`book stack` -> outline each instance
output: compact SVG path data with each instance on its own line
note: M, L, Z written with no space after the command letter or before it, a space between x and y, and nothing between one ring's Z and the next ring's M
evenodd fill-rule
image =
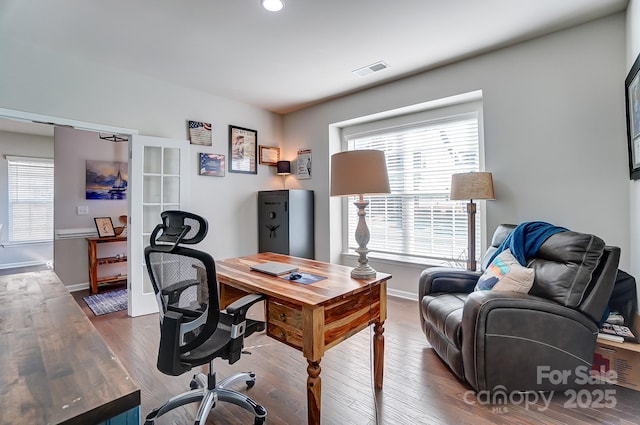
M599 330L598 339L613 341L622 343L623 341L637 342L637 339L633 333L628 327L624 325L624 320L622 316L616 312L612 312Z

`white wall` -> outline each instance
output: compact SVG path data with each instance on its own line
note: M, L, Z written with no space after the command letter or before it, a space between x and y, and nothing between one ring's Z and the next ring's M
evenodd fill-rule
M282 141L282 117L246 104L171 85L155 79L131 73L119 68L106 66L69 56L55 54L37 47L0 38L0 57L9 58L0 68L0 107L40 114L139 130L140 134L181 139L187 139L187 120L207 121L213 124L213 147L191 146L190 198L192 211L207 216L211 231L202 246L218 258L222 258L255 253L257 249L257 190L280 189L282 182L275 174L275 167L258 165L258 175L232 174L227 172L226 177L205 177L197 175L197 152L204 152L228 154L228 125L232 124L258 131L258 144L278 146Z
M3 225L2 238L1 242L6 242L8 238L8 185L7 180L8 176L6 155L15 156L25 156L53 158L54 152L54 139L51 137L10 132L0 131L0 221ZM53 242L39 244L19 245L0 247L0 268L5 268L44 264L53 260Z
M316 256L322 260L336 259L334 244L339 243L335 230L339 220L329 202L329 155L339 148L335 135L328 130L330 124L358 117L476 90L483 91L484 129L486 169L493 172L497 200L487 202L488 229L490 234L499 223L517 223L530 220L543 220L575 230L593 233L603 238L608 244L620 246L622 250L621 268L628 270L630 262L629 199L623 89L625 16L618 14L577 27L361 92L286 115L284 121L286 138L285 155L291 156L298 147L313 147L314 172L312 180L292 181L292 186L316 190ZM419 267L398 267L388 263L372 263L376 269L394 274L389 289L411 293L416 292Z
M99 138L98 133L61 127L56 127L54 135L55 195L54 230L95 229L94 217L111 217L115 227L121 225L117 217L127 214L127 200L86 200L86 160L111 161L128 162L128 144L105 141ZM55 272L66 285L88 284L88 265L87 242L84 237L72 239L59 239L55 240L54 265ZM77 215L77 206L88 206L88 215ZM126 273L126 265L120 264L122 270L118 270L111 274Z
M631 242L630 251L630 272L636 279L638 287L638 298L640 306L640 180L631 180L629 184L630 200L630 238ZM640 2L637 0L631 0L628 5L626 17L626 62L625 71L628 73L637 57L640 53Z

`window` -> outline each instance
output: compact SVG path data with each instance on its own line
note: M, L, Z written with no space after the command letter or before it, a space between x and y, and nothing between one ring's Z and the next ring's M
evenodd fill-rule
M449 201L451 174L463 172L478 171L480 166L479 117L480 103L474 103L464 108L466 112L446 115L446 110L441 110L437 117L415 121L398 125L390 125L388 121L343 130L343 139L348 150L375 149L385 151L391 189L391 194L383 196L371 196L366 219L371 235L370 241L367 246L373 253L385 254L411 261L444 264L464 263L467 256L467 224L466 201ZM348 247L350 251L358 247L354 236L357 223L357 217L352 202L357 198L351 198L348 211ZM482 211L478 208L476 231L480 229ZM476 252L480 252L478 239Z
M19 157L8 156L8 198L9 218L8 235L9 243L23 243L53 241L53 233L54 165L53 159Z

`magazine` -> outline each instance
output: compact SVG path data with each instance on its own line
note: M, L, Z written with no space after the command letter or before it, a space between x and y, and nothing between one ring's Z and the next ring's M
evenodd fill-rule
M599 332L606 335L612 335L616 336L621 337L626 341L638 342L635 336L632 332L627 326L608 323L605 322L600 329Z

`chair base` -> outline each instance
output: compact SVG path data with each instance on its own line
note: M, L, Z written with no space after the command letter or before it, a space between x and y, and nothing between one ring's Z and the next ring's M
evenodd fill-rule
M149 413L145 420L145 425L153 425L156 418L178 407L195 402L201 402L193 425L204 425L209 414L218 401L228 402L236 405L248 411L254 415L254 425L261 425L265 422L267 413L264 407L256 403L249 397L239 392L228 389L227 387L239 382L244 382L248 388L254 387L256 378L254 373L249 372L235 374L223 380L219 383L215 384L215 373L209 374L200 373L195 375L190 385L192 389L169 399L165 404Z

